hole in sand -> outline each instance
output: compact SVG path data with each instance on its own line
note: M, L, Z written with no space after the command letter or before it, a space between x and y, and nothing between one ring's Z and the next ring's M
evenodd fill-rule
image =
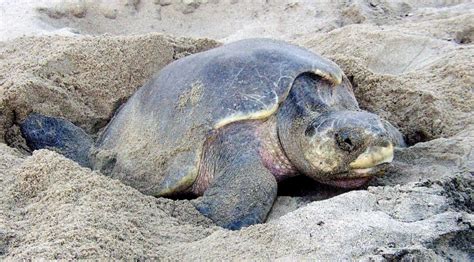
M325 200L349 191L348 189L340 189L319 183L308 177L301 175L302 176L293 177L279 183L278 188L278 196L268 216L267 221L268 222L276 219L305 206L311 202Z
M351 191L346 189L341 189L333 187L319 183L310 178L302 175L287 179L283 181L278 184L278 196L304 197L309 199L313 201L327 199L349 191Z
M427 133L425 131L421 130L415 130L415 131L406 135L405 135L404 139L408 146L411 146L421 142L426 142L430 140L432 140L431 139Z
M471 44L474 37L474 27L471 27L469 28L456 33L455 40L456 43L461 44Z
M355 80L353 75L348 75L348 77L347 75L348 79L352 86L353 92L355 92L358 88L358 84Z

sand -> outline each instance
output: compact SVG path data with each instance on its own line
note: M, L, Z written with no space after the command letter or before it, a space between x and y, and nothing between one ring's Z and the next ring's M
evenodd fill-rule
M468 1L252 1L187 0L183 1L87 1L17 1L3 0L0 7L0 65L0 259L9 260L31 259L95 259L197 261L206 260L340 260L381 261L440 260L473 261L473 214L474 135L473 44L474 5ZM48 150L30 152L18 131L18 125L31 111L65 117L96 136L126 99L161 68L175 59L231 41L256 36L278 38L298 44L330 58L340 65L353 84L356 96L362 108L378 114L399 126L411 147L397 150L393 164L384 176L373 180L369 187L348 192L336 190L303 180L284 184L267 222L237 231L230 231L217 227L195 210L190 201L150 197Z

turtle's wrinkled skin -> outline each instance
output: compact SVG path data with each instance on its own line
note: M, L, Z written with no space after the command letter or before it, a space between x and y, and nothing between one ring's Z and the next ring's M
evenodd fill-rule
M360 109L354 96L350 83L336 64L304 49L283 42L266 39L248 39L229 44L175 61L164 68L150 82L139 89L115 115L94 146L87 150L65 145L65 141L72 141L72 145L90 145L90 138L85 138L83 132L66 120L31 114L21 126L22 133L31 149L52 148L79 162L120 180L144 193L156 196L168 196L183 193L193 194L200 197L193 203L200 212L225 228L236 229L264 221L276 197L277 183L285 178L302 174L324 183L340 187L351 188L362 186L393 159L393 146L404 146L402 136L392 125L375 115Z

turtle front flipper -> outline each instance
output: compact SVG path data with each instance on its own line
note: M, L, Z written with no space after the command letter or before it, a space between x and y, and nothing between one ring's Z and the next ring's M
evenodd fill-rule
M225 131L206 143L206 150L201 165L205 165L193 187L195 192L207 188L202 196L195 201L195 207L204 215L208 217L220 226L228 229L235 230L251 225L264 222L273 204L277 194L277 183L275 178L261 162L257 151L258 143L253 136L252 131L243 126L239 127L231 126Z
M81 165L86 167L90 167L90 150L93 144L93 140L85 131L71 123L70 121L60 118L46 116L39 114L30 114L20 125L20 130L28 145L32 150L45 149L51 149L77 162Z

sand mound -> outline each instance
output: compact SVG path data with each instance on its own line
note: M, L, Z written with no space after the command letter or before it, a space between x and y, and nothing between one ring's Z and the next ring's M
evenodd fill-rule
M206 237L215 230L207 219L202 216L186 201L174 201L146 196L133 189L83 167L53 152L45 150L38 151L22 162L11 149L2 148L8 159L2 159L2 164L10 166L10 170L5 174L9 183L2 182L2 210L8 211L4 220L9 222L6 228L2 227L9 239L0 245L13 258L41 257L51 259L98 258L113 257L117 259L162 257L166 253L165 246L176 243L192 242Z
M88 133L95 133L107 124L114 112L133 92L147 81L164 66L174 60L189 54L205 50L217 45L215 41L204 39L175 38L156 34L149 34L144 36L118 37L105 36L101 37L28 37L2 43L0 66L0 138L6 138L9 144L18 143L18 129L16 125L32 112L64 117L85 129Z
M463 32L469 28L470 22L461 27L461 21L474 21L474 14L462 16L462 17L439 19L429 25L425 23L411 24L408 28L404 26L387 26L383 28L367 25L351 25L311 39L300 40L301 44L330 57L340 65L351 80L358 100L361 107L385 117L400 127L410 144L431 139L450 136L474 126L474 94L472 90L474 61L472 57L474 50L472 45L457 44L453 39L457 32ZM453 38L441 39L424 30L428 27L442 28L442 32L449 32ZM445 34L438 34L438 37L445 37Z
M152 32L158 32L182 36L199 37L208 37L226 42L251 37L269 37L290 40L325 32L352 24L371 24L375 25L396 24L409 24L413 21L425 21L429 24L432 20L469 14L473 4L468 0L447 1L441 2L437 0L425 1L413 0L397 1L375 0L332 1L322 0L211 0L157 0L151 1L127 0L3 0L12 12L4 14L6 18L4 24L0 23L0 41L27 34L59 34L66 35L87 34L94 35L106 33L120 35L140 34Z
M41 36L20 38L0 43L0 140L9 144L0 143L0 260L49 259L186 260L292 260L433 261L442 260L473 261L474 136L473 49L473 4L468 1L455 1L450 5L432 1L253 1L135 1L122 0L106 1L22 1L29 11L15 1L6 0L6 8L22 14L17 20L12 13L5 14L7 23L0 24L0 39L11 39L21 34L64 33L71 36ZM283 190L286 195L278 198L266 224L252 226L236 232L221 229L199 214L189 201L150 197L48 150L41 150L29 155L16 126L31 112L66 117L92 134L99 132L120 105L153 74L168 63L182 56L214 47L219 43L206 39L177 38L148 32L171 32L176 35L210 37L226 41L255 36L269 36L292 41L331 58L339 64L351 80L361 106L386 118L398 125L413 146L397 150L393 165L384 176L373 181L368 189L347 192L317 187L304 193L304 197L291 196L299 190Z
M323 201L314 202L305 207L265 224L253 226L238 232L227 231L214 226L197 212L188 201L176 201L146 196L120 182L91 171L51 151L41 150L26 158L11 148L1 145L0 166L7 168L2 170L0 204L3 211L0 218L0 251L10 259L42 258L47 259L168 259L172 260L219 259L285 258L344 259L357 257L361 259L401 258L410 259L437 259L444 257L468 260L473 248L466 245L472 235L470 230L474 217L466 212L472 210L472 188L474 184L456 160L467 157L462 149L447 153L452 157L452 161L444 161L442 170L430 169L442 178L432 176L423 182L392 186L370 187L368 191L355 191ZM439 152L430 152L418 146L404 152L418 158L419 150L423 151L424 158L439 158ZM466 140L451 139L433 143L439 147L447 148L462 147ZM404 174L418 172L416 165L399 165L399 171ZM425 161L426 170L435 165L432 161ZM447 168L455 175L448 177L443 173Z

